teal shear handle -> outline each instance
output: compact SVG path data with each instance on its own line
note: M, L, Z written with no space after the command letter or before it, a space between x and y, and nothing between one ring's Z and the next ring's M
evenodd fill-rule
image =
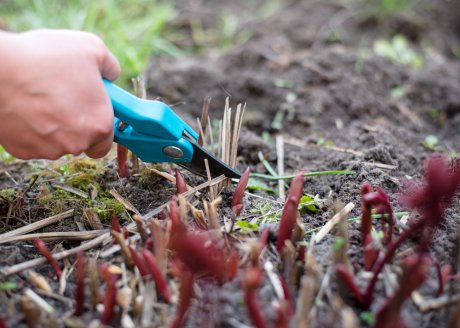
M184 133L196 140L198 137L197 133L188 125L170 108L162 102L141 99L129 93L111 82L104 80L104 84L112 103L115 118L114 123L114 141L128 148L135 154L145 162L188 162L192 161L194 149L191 143L184 138Z

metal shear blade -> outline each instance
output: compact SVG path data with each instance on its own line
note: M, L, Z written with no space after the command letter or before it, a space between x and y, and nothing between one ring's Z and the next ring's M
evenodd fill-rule
M191 143L194 150L193 155L191 162L175 163L195 174L205 177L207 176L205 161L207 159L211 176L214 178L223 174L224 175L229 178L233 178L238 179L242 176L240 173L209 152L202 147L197 143L195 139L190 136L185 132L183 137Z

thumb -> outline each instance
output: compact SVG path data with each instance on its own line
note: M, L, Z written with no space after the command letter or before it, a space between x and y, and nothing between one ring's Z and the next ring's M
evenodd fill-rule
M106 48L106 50L101 61L100 62L100 67L99 67L102 77L111 81L112 81L116 80L119 76L121 72L120 64L119 63L117 59L110 50Z

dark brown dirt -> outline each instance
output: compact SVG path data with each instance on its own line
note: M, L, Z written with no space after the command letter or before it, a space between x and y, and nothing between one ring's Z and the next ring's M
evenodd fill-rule
M405 180L419 178L424 161L433 151L422 144L427 136L434 135L439 139L435 149L449 156L460 150L460 61L454 56L460 45L459 9L457 2L420 1L410 13L377 14L359 1L346 5L341 1L285 1L278 12L268 18L256 19L264 7L264 2L177 0L179 14L174 27L188 32L192 20L201 21L204 28L214 29L218 25L217 14L221 11L241 18L235 40L245 33L251 37L245 42L238 42L224 51L216 51L217 44L199 44L192 36L185 45L200 47L202 55L185 59L153 58L147 73L150 96L161 98L194 124L194 118L200 115L202 98L212 96L212 117L220 117L225 98L229 96L232 107L241 102L247 102L247 109L239 150L239 168L251 167L254 172L266 173L258 158L259 150L276 168L276 152L273 138L277 133L285 138L285 169L288 174L303 169L307 171L345 169L356 171L356 175L307 178L304 191L326 200L317 212L302 215L306 230L322 227L331 216L331 205L336 199L357 204L352 216L359 216L359 187L365 180L387 191L396 210L403 210L396 200ZM242 297L241 278L237 278L220 288L212 284L200 283L200 293L191 308L186 327L247 327L250 323ZM110 164L109 169L100 178L105 189L114 188L144 213L166 202L175 191L173 185L151 175L134 176L128 179L119 179ZM415 50L424 56L424 65L419 70L396 63L374 54L371 49L375 38L390 38L398 33L405 35ZM457 272L457 234L459 218L459 199L448 212L445 226L437 232L432 254L442 264L451 263ZM434 312L421 313L412 301L407 301L403 311L404 322L419 327L437 327L446 325L452 311L451 305ZM0 268L36 257L29 243L0 246ZM46 217L49 213L33 205L44 183L39 181L25 199L32 212L2 229L11 229L27 222ZM23 190L30 181L31 167L12 168L4 166L20 182L17 187L4 175L0 175L0 186ZM313 327L339 327L332 316L327 297L317 300L318 311ZM323 273L332 273L331 252L332 237L328 236L316 249L315 253ZM277 316L271 304L276 295L267 282L258 292L267 321L273 322ZM358 227L355 223L350 225L350 253L353 265L362 266ZM433 269L421 291L428 300L435 297L437 283ZM15 297L0 290L0 313L18 306L5 302ZM266 201L245 196L246 210L258 207ZM379 285L377 299L371 310L376 311L385 299L383 287ZM19 290L27 285L25 276L18 275L7 280L17 282ZM230 192L225 192L222 213L229 215ZM61 303L49 300L64 314L71 310ZM194 186L202 179L186 174L187 181ZM75 220L65 220L70 231L76 229ZM51 273L46 265L37 270L47 276ZM281 114L283 118L278 126L273 125L273 119ZM273 137L267 141L260 137L265 131ZM68 287L64 296L72 298L72 289ZM2 203L1 214L5 215L8 204ZM401 97L393 96L397 89L403 90ZM12 322L21 322L21 316L13 316ZM274 195L257 192L272 200ZM351 303L358 317L362 312ZM457 292L452 283L448 293ZM280 203L274 203L273 210L281 208ZM337 286L332 278L331 289L336 290ZM276 228L276 223L267 223L268 227ZM79 243L64 243L66 247Z

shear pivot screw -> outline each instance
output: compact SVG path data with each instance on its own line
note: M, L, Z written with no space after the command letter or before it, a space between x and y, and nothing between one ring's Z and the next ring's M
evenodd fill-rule
M174 159L181 159L183 156L183 152L180 148L173 146L168 146L163 148L163 153L167 156Z

